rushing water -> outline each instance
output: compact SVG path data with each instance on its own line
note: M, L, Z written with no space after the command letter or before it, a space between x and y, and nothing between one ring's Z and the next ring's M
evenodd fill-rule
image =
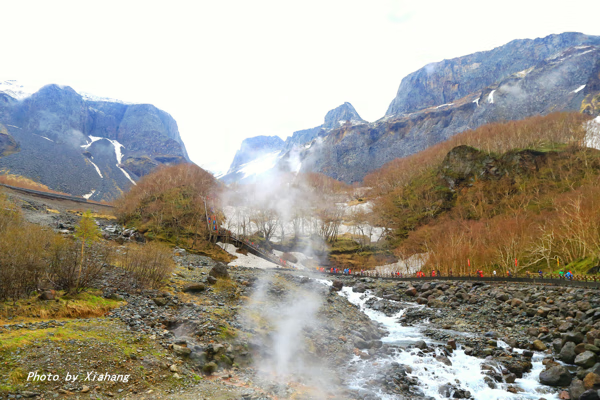
M410 366L413 372L408 375L416 377L419 382L419 386L425 395L437 399L446 399L438 392L441 386L450 383L461 389L468 390L475 400L513 400L538 399L542 397L549 400L559 398L552 389L540 384L538 378L540 372L544 369L542 362L544 355L537 352L532 359L533 369L511 385L521 388L522 392L515 394L505 391L509 384L499 383L496 389L490 388L484 380L485 376L480 366L487 360L466 355L460 347L449 357L452 365L448 366L435 359L435 354L417 356L417 349L398 350L392 357L364 360L357 356L350 362L355 370L355 375L351 381L351 389L371 389L368 382L376 378L378 374L393 362ZM385 344L396 346L406 346L421 340L432 343L421 331L420 327L405 327L396 321L406 310L401 311L396 315L389 317L381 312L367 308L365 304L368 299L375 297L368 291L364 294L353 292L352 288L344 287L340 294L359 307L368 316L373 320L379 322L385 326L389 332L388 336L382 339ZM379 396L383 399L396 399L394 395L387 395L380 392ZM499 346L509 348L506 343L499 341ZM331 285L330 281L320 280L324 284Z

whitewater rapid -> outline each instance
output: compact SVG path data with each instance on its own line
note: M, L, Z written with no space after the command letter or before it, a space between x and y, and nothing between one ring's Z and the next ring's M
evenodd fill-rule
M351 389L359 389L374 390L369 382L374 380L394 362L410 366L413 371L408 375L418 379L419 387L425 396L440 400L447 399L439 393L439 388L450 382L459 389L468 390L475 400L536 400L542 397L548 400L558 399L558 395L550 388L540 384L538 377L543 368L542 362L544 353L535 353L531 361L533 365L532 371L510 385L524 390L517 394L506 391L509 384L497 383L497 389L491 389L484 380L487 376L481 368L482 364L491 365L492 361L466 355L460 345L448 358L453 365L449 366L435 359L442 353L434 353L417 355L418 349L398 349L393 356L385 358L362 359L356 355L350 362L355 372L353 377L349 380ZM345 287L338 293L357 306L371 319L382 324L390 333L381 339L383 343L395 346L406 346L422 340L430 344L434 341L425 336L419 327L405 327L396 321L406 312L405 308L395 315L389 317L381 312L370 309L364 304L371 298L380 299L368 291L364 293L356 293L349 287ZM397 395L391 395L380 392L376 392L381 399L387 400L397 399ZM498 341L500 347L509 348L505 342ZM332 282L325 280L318 280L330 286ZM408 307L424 307L416 304ZM515 348L514 352L523 352Z

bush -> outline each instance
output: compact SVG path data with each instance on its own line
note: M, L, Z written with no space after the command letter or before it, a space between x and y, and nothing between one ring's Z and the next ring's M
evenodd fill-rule
M127 193L120 199L116 201L116 214L120 222L129 226L135 225L143 232L152 233L147 235L179 245L194 247L201 245L208 237L208 232L204 201L216 188L216 182L213 176L196 165L190 164L180 164L178 165L158 168L152 173L144 177ZM211 201L208 206L213 206Z
M141 287L148 288L158 288L162 286L163 282L172 272L175 266L173 261L171 249L167 246L158 242L150 242L143 245L134 245L127 247L124 253L122 253L119 262L121 267L130 272L133 278Z
M82 253L82 248L80 240L71 240L60 237L56 237L52 244L50 257L48 278L53 285L54 289L66 291L72 293L80 292L84 289L93 285L103 272L103 266L110 263L112 255L111 248L102 243L95 243L91 245Z

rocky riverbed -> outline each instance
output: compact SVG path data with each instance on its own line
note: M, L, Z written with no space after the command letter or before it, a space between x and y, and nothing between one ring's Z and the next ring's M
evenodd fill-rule
M485 399L508 398L538 399L542 398L579 399L597 399L600 383L600 298L596 289L517 284L487 284L483 282L426 282L412 283L377 280L366 278L343 277L335 284L355 296L365 292L371 295L364 302L365 310L396 318L391 323L403 328L404 343L396 343L400 353L432 353L437 361L429 367L442 369L439 364L449 364L456 353L484 360L478 367L484 372L486 388L475 386L480 393L466 390L466 382L448 382L449 386L442 382L443 373L439 373L437 398L478 398ZM421 373L422 381L410 372L415 366L397 364L398 374L383 393L403 395L412 398L426 397L422 388L433 383ZM415 363L415 358L401 356L396 358ZM506 396L498 393L498 389L506 391ZM419 340L419 334L423 335L426 340Z
M109 265L95 290L118 305L102 318L44 320L29 318L5 320L0 323L0 350L4 363L0 367L0 399L76 397L150 399L439 399L451 398L494 399L595 399L600 388L600 300L597 290L570 287L474 282L405 282L352 277L331 278L306 272L228 267L209 258L175 250L176 269L162 290L140 290L127 285L127 273ZM130 375L129 382L30 382L24 378L32 371L60 374L76 372L84 377L89 372Z

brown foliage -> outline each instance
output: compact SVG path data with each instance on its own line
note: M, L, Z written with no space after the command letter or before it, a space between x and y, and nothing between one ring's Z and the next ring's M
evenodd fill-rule
M174 268L174 262L172 258L172 252L169 247L158 242L150 242L143 245L129 245L119 258L119 262L120 266L131 273L133 278L141 288L158 288L162 286L164 280L170 275Z
M152 173L144 177L121 198L115 202L116 207L116 214L121 222L127 225L135 225L155 237L178 243L186 239L190 239L192 246L207 236L208 232L204 199L217 189L216 181L212 175L194 164L179 164L174 166L161 166ZM214 203L209 200L209 206Z
M399 187L407 184L412 179L430 169L437 167L451 149L461 145L468 145L490 153L503 153L513 149L542 148L552 148L562 144L579 144L584 140L585 132L584 121L590 117L577 113L555 113L545 116L537 116L522 120L490 124L457 134L449 139L410 156L393 160L364 178L364 185L373 188L372 195L376 196L388 193Z

